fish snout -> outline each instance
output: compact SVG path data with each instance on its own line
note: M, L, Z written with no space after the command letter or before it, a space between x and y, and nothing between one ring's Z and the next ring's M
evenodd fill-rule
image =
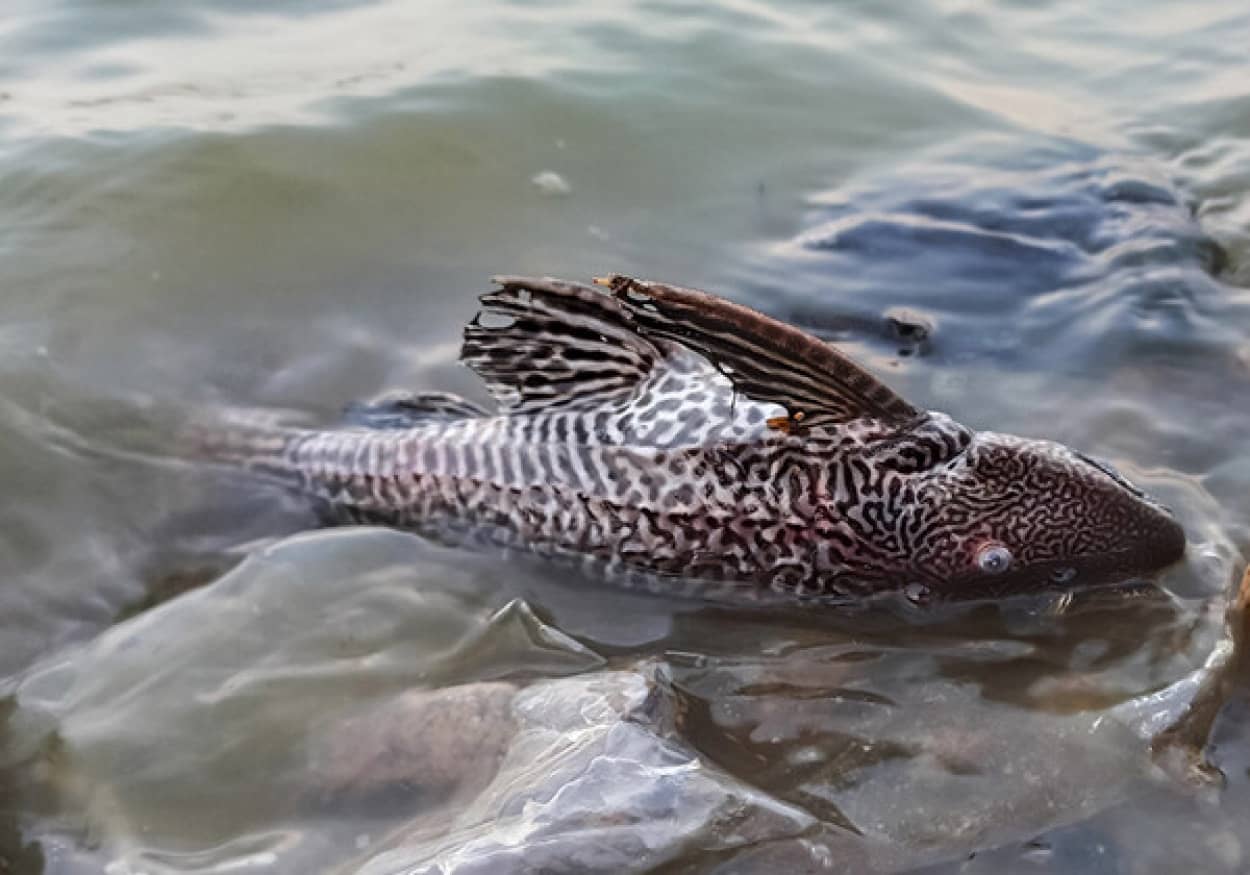
M1184 529L1168 509L1158 505L1154 505L1148 509L1148 522L1144 533L1132 549L1141 572L1146 573L1160 570L1181 560L1185 553L1187 541Z
M1177 562L1184 556L1187 541L1184 529L1171 511L1142 489L1130 481L1111 463L1075 452L1076 458L1097 470L1096 477L1102 481L1099 490L1114 512L1112 519L1122 520L1127 543L1118 551L1130 573L1144 575L1159 571Z

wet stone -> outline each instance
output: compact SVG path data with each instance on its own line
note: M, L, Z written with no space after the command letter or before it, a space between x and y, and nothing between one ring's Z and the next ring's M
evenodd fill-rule
M373 875L400 871L417 875L508 875L512 873L643 873L688 854L718 854L764 842L798 838L818 826L808 814L732 779L704 762L674 733L671 703L643 672L611 671L532 684L511 700L517 729L491 783L446 823L415 822L387 841L390 850L371 856L360 871Z
M492 778L515 727L511 706L518 687L507 682L483 682L432 690L411 690L360 715L355 715L324 730L310 745L310 771L315 794L322 801L372 798L401 791L444 795L479 790Z
M927 348L934 329L933 320L919 312L905 307L891 307L885 311L884 318L891 337L898 343L898 354L906 356L921 354Z

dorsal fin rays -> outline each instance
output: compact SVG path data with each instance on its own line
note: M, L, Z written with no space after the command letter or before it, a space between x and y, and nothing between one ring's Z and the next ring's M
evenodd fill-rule
M659 342L675 343L701 355L728 378L738 393L755 400L784 406L792 423L808 427L829 426L865 416L896 425L908 422L923 414L868 372L823 341L792 326L704 292L616 275L596 282L611 289L610 294L588 286L548 278L496 277L501 288L480 297L484 308L465 329L461 359L475 370L507 412L524 412L585 407L628 400L666 355Z
M482 310L465 329L460 359L476 371L506 412L529 413L552 409L575 409L629 400L664 355L652 341L636 332L624 304L594 288L552 279L496 277L501 288L481 296Z
M636 329L646 337L669 339L701 354L730 379L737 391L758 401L779 404L786 409L792 421L807 426L833 425L862 417L871 417L887 423L906 423L923 413L863 368L825 342L805 332L746 307L697 290L677 287L615 275L595 281L607 287L630 311Z

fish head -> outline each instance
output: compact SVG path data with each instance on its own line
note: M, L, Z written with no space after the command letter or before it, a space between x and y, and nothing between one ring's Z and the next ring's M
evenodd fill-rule
M929 480L918 492L925 519L913 518L917 530L927 534L912 556L912 569L938 595L948 598L976 598L1097 585L1150 575L1176 562L1185 554L1185 532L1168 510L1124 478L1110 464L1082 455L1059 443L981 431L970 435L964 450L922 475Z

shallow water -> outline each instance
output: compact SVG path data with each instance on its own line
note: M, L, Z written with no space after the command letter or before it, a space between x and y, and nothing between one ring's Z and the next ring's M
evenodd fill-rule
M269 5L17 0L0 26L0 467L8 498L0 511L0 859L20 871L208 871L243 866L421 872L443 853L431 831L483 854L456 871L509 871L482 850L481 824L546 796L517 760L568 744L560 760L639 825L590 828L558 805L517 828L573 871L636 871L1237 872L1249 867L1250 741L1244 673L1223 690L1203 770L1160 768L1142 737L1151 695L1198 669L1227 634L1222 617L1250 540L1250 15L1226 4L1100 3L759 4L347 2ZM1027 607L939 618L760 613L608 591L540 567L436 548L408 536L361 530L283 537L310 527L307 509L244 480L193 466L91 452L103 442L160 447L160 416L131 421L132 411L245 406L331 419L348 402L390 388L437 388L483 397L474 378L455 363L459 329L494 272L585 276L616 271L712 288L835 340L912 400L976 427L1049 437L1111 460L1178 510L1192 540L1188 560L1161 579L1162 596L1086 601L1055 617ZM420 701L410 733L419 767L380 773L334 757L336 726L353 726L417 689L492 703L508 689L524 688L520 702L603 702L589 728L556 716L474 736L483 751L498 740L502 778L447 767L473 756L435 735ZM657 792L617 799L607 791L628 785ZM657 698L632 704L641 677ZM593 845L602 859L559 857Z

